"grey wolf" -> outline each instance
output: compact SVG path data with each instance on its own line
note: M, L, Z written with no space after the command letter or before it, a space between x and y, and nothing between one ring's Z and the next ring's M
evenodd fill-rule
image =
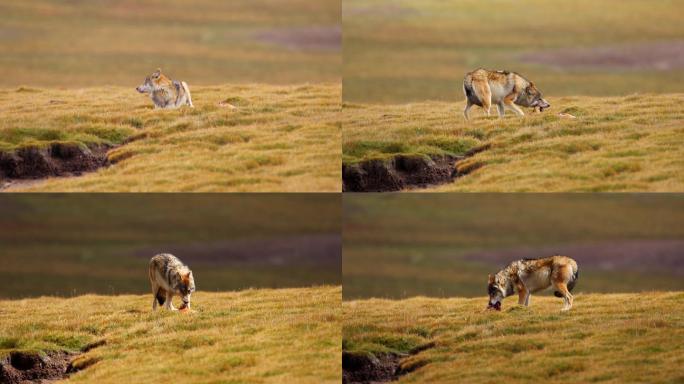
M497 106L499 116L503 118L506 108L510 109L520 116L524 116L524 111L518 106L531 107L542 111L551 105L543 98L542 94L533 83L515 72L501 71L492 71L480 68L465 75L463 82L463 88L466 99L466 106L463 113L466 120L470 119L468 113L473 104L482 107L486 115L490 116L490 108L493 103Z
M564 303L562 310L569 310L573 304L573 297L571 293L578 279L578 267L576 261L569 257L560 255L543 258L533 259L525 259L514 261L494 275L489 275L488 285L489 301L489 307L500 307L500 303L504 298L517 293L519 298L518 304L528 306L531 294L553 286L555 297L562 297Z
M156 108L171 109L186 105L194 107L188 85L183 81L172 80L161 73L161 69L158 69L150 75L146 77L145 81L135 89L140 93L149 94Z
M195 290L195 285L192 271L176 257L167 253L163 253L154 256L150 261L149 268L149 277L154 298L153 301L152 309L156 310L158 304L163 306L169 310L176 310L171 301L175 295L181 296L182 304L181 309L189 308L190 304L190 296Z

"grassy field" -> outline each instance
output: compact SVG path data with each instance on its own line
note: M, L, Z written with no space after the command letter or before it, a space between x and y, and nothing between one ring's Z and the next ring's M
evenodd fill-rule
M161 381L176 381L199 383L323 383L339 383L341 370L340 351L341 316L340 311L341 287L323 286L312 288L270 290L249 290L237 292L213 293L198 291L193 296L194 313L151 312L151 295L103 296L90 295L67 298L46 297L0 302L0 355L4 356L12 350L33 351L65 350L77 352L89 343L105 340L106 344L79 356L74 364L78 366L89 360L97 363L70 376L69 382L94 382L105 383Z
M653 292L637 294L598 294L576 295L573 309L567 313L560 313L561 302L558 298L533 297L529 308L516 306L511 298L504 301L502 312L486 311L486 297L441 299L417 298L399 301L375 300L343 302L343 351L360 354L407 353L413 348L433 342L435 346L401 361L402 368L420 367L398 380L407 383L451 383L455 382L484 383L502 382L537 383L541 381L555 383L580 382L623 383L629 382L672 383L684 381L684 376L680 368L684 360L684 351L680 341L684 335L684 292Z
M484 118L481 108L471 109L471 120L468 124L462 117L463 103L430 102L396 105L343 104L342 131L343 163L350 164L365 160L387 158L400 154L443 154L462 155L470 149L490 143L491 148L461 163L456 169L467 169L479 164L483 167L451 183L427 189L431 191L494 192L631 191L684 191L684 149L679 144L684 138L680 122L684 116L684 94L637 94L618 97L550 97L551 110L518 118L509 113L502 121L497 117ZM576 120L557 116L561 112L573 114Z
M446 2L438 0L344 0L342 5L343 45L343 101L349 102L396 103L429 100L460 100L462 96L461 84L464 73L479 67L517 71L531 78L548 97L575 95L625 95L637 92L682 92L684 88L684 69L681 61L683 26L679 19L683 9L680 1L659 1L655 7L651 2L638 0L576 1L559 4L542 0L499 0L486 2L467 0ZM554 66L540 59L545 55L561 57ZM569 55L573 60L562 60L563 55ZM586 65L570 65L577 61Z
M377 297L384 298L405 298L415 296L450 297L478 297L486 293L487 274L496 272L511 261L527 257L541 257L562 252L577 259L581 273L575 292L631 292L644 290L683 291L684 230L679 224L684 218L684 196L676 194L463 194L441 193L437 194L344 194L343 199L344 210L342 271L345 300Z
M0 151L12 151L22 147L45 147L55 142L82 144L101 143L118 147L108 153L112 166L81 177L58 178L38 183L17 183L12 190L47 191L268 191L340 191L340 163L339 84L279 86L265 85L228 85L192 88L195 109L155 110L149 98L136 92L134 88L108 87L62 90L24 87L0 90ZM218 104L223 101L235 107Z
M339 82L341 67L340 44L340 3L335 0L314 1L302 0L275 1L271 0L243 0L220 3L210 0L188 2L181 0L121 0L101 2L81 1L30 0L26 1L5 1L0 4L0 50L3 54L0 58L0 87L32 86L80 88L86 86L118 85L133 88L157 67L161 67L177 78L188 82L191 86L233 83L258 83L287 84L307 82Z
M340 285L340 196L335 194L256 194L0 194L0 250L0 268L6 282L0 288L0 299L33 297L45 295L74 296L88 293L109 294L147 293L150 289L146 273L150 258L157 253L172 252L193 269L198 290L211 292L257 288L276 288L331 284ZM315 246L323 240L323 246Z

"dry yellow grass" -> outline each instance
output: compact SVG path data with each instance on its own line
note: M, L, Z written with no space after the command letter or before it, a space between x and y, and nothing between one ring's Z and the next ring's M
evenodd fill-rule
M195 292L192 305L197 312L183 314L164 311L151 312L151 295L98 296L88 295L66 299L50 297L0 302L0 356L12 350L78 350L88 343L105 339L106 345L91 350L79 358L82 363L87 359L100 359L97 363L69 377L69 382L119 383L124 382L253 383L339 383L341 370L340 351L341 316L340 312L341 290L340 286L292 289L258 290L224 293Z
M540 114L529 114L521 119L508 113L504 119L483 117L480 107L471 111L472 121L466 124L462 116L463 103L428 102L402 105L379 106L345 103L343 107L343 162L350 163L373 158L383 158L399 154L418 154L447 153L459 155L471 148L490 142L493 148L478 154L461 165L484 164L482 168L451 183L428 189L432 191L552 192L571 191L684 191L684 130L681 125L684 114L684 94L642 95L620 97L571 97L549 98L553 108ZM558 117L561 112L573 114L577 119Z
M19 185L12 190L43 191L253 191L320 191L335 192L340 190L340 85L332 84L279 86L265 85L226 85L210 87L193 87L190 83L195 109L183 108L176 110L154 110L150 99L131 88L107 87L67 90L23 88L0 90L0 149L10 150L22 146L44 146L54 141L124 145L111 151L108 156L115 165L81 177L55 178L42 182ZM236 107L218 105L222 100Z
M418 369L400 378L399 383L491 383L504 382L527 383L585 383L590 382L613 383L674 383L683 381L684 348L681 342L684 336L684 292L653 292L629 294L576 294L574 307L567 313L560 313L561 299L533 296L529 308L515 305L515 298L506 298L501 312L485 311L486 297L470 299L432 299L421 297L398 301L379 299L343 302L343 350L353 353L405 352L431 341L436 345L401 362L404 369L414 366Z

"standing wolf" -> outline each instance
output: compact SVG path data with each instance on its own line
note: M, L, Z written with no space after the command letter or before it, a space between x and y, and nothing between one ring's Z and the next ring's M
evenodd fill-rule
M489 299L489 307L499 310L502 299L517 292L519 297L518 304L528 306L531 293L540 291L553 285L555 297L563 297L564 305L562 310L569 310L573 303L573 297L570 292L574 287L578 278L578 267L576 261L566 256L553 256L544 258L516 260L493 276L489 275L488 287Z
M139 92L149 94L156 108L172 109L177 108L183 105L187 105L194 107L188 86L185 82L181 81L172 80L161 73L161 69L158 69L147 77L143 83L135 89Z
M157 303L170 310L176 310L172 303L172 299L176 294L181 296L183 304L180 309L190 308L190 296L195 290L195 285L192 271L176 257L170 254L164 253L155 256L150 260L149 271L149 277L154 298L152 309L156 311Z
M463 113L466 120L470 119L468 113L473 104L481 107L485 110L486 116L490 116L490 108L493 103L497 106L499 116L503 118L506 108L513 110L519 117L525 114L518 106L538 108L542 111L551 105L543 99L542 94L533 83L515 72L501 71L491 71L480 68L465 75L463 82L463 88L467 103Z

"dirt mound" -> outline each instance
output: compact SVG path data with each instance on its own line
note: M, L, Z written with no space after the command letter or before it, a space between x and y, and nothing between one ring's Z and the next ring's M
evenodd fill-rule
M23 383L28 382L39 383L45 380L55 380L65 378L68 373L71 359L74 355L64 351L53 351L42 354L31 352L12 351L9 355L0 361L0 382L8 384Z
M470 158L479 153L491 148L491 144L485 144L478 147L473 148L462 156L444 155L398 155L388 159L380 159L363 161L355 164L343 164L342 168L343 186L343 192L376 192L397 191L410 188L424 188L434 185L449 183L458 177L466 175L481 167L482 163L475 161L462 161Z
M552 246L530 247L482 251L465 255L466 259L480 262L485 261L498 264L502 266L516 259L545 257L553 255L566 255L575 259L582 268L586 267L603 270L667 271L673 274L684 275L684 241L676 240L628 240L622 241L601 242L578 244L561 244Z
M259 41L270 44L278 45L291 50L323 51L327 50L332 51L340 50L342 33L340 26L331 26L327 27L298 27L270 29L262 31L256 34L255 38Z
M447 183L453 180L456 176L455 163L463 157L447 155L417 156L399 155L389 159L370 160L350 165L343 164L342 172L343 176L343 192L372 192L397 191L411 187L425 188L431 185Z
M343 374L343 384L367 383L393 381L397 379L400 362L400 356L392 353L384 353L375 355L371 354L358 354L343 352L342 358Z
M435 346L435 342L429 342L413 349L408 354L384 353L371 354L369 353L352 353L344 351L342 356L343 376L343 383L347 384L384 382L396 380L400 376L404 375L426 365L429 361L420 359L408 363L405 359Z
M72 143L54 143L45 148L33 147L25 147L9 152L0 150L0 179L32 179L56 176L80 175L82 172L93 171L108 164L106 154L110 147L105 145L92 145L87 147Z
M674 42L668 42L583 48L573 48L529 53L521 56L523 62L546 65L561 69L586 68L639 70L669 70L684 68L684 40Z

